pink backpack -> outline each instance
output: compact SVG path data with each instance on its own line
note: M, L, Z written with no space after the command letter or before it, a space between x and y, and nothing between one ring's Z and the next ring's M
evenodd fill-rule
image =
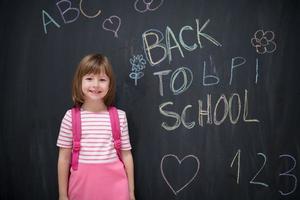
M80 147L81 131L81 127L80 108L78 107L73 107L72 110L72 124L73 140L72 159L71 166L73 170L77 170L78 168L78 162ZM109 107L108 110L109 112L113 138L114 142L114 146L116 150L118 156L121 162L123 162L121 156L121 148L120 131L120 127L118 113L116 108L114 107Z

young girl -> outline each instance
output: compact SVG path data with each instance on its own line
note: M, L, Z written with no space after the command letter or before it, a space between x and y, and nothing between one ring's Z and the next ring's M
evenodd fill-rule
M115 95L115 80L111 65L106 57L100 54L92 54L84 57L79 64L74 76L73 83L72 95L75 106L80 106L81 120L81 135L79 157L77 171L70 168L73 139L72 130L72 121L71 110L67 111L62 121L57 143L59 149L58 170L59 200L134 200L134 183L133 162L128 132L126 115L124 111L118 110L121 134L121 151L123 163L119 159L115 150L113 140L108 107L111 106Z

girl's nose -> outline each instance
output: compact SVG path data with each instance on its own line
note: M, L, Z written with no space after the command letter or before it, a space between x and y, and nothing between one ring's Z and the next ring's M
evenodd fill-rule
M93 82L93 86L96 87L100 86L99 85L99 81L98 80L94 80Z

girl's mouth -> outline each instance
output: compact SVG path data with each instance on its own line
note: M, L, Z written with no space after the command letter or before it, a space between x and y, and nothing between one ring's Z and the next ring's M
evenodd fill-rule
M88 91L94 94L98 94L102 92L101 91L91 90Z

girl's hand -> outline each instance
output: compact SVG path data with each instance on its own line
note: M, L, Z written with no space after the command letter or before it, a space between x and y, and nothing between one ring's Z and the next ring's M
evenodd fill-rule
M135 200L135 197L134 192L130 192L129 196L130 194L130 200Z
M68 197L66 196L61 196L63 197L59 197L59 200L68 200Z

